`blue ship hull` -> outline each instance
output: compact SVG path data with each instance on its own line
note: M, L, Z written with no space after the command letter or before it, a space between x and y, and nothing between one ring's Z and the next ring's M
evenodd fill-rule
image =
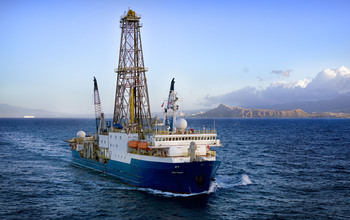
M111 160L107 163L102 163L80 157L79 151L72 150L73 163L92 169L103 172L107 174L115 177L128 184L139 187L146 188L150 188L169 192L190 194L193 193L199 193L208 191L221 161L207 161L184 163L170 163L154 162L132 159L130 164L120 162Z

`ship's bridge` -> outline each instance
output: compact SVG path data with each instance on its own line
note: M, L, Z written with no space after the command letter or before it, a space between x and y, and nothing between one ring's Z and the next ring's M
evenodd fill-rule
M156 147L164 146L189 146L191 142L195 142L198 145L220 146L221 144L219 139L217 139L217 135L215 130L201 130L187 129L189 130L173 132L165 131L156 131L156 134L153 136L152 141Z

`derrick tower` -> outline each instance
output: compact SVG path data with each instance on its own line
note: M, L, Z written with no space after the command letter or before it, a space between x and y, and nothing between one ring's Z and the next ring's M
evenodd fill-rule
M126 15L122 16L120 21L121 33L120 50L118 68L115 72L117 73L117 79L115 103L114 112L113 123L121 125L124 128L132 132L137 132L142 133L144 130L152 127L151 120L151 115L146 76L145 72L148 70L144 67L144 63L141 39L140 30L142 26L140 23L140 16L136 15L134 11L129 10Z

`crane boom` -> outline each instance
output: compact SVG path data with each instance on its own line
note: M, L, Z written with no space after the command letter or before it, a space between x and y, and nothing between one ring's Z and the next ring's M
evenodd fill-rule
M105 127L104 114L101 105L101 103L98 88L97 81L95 77L94 78L94 103L95 111L96 125L96 129L99 134L100 132L100 131L105 129Z

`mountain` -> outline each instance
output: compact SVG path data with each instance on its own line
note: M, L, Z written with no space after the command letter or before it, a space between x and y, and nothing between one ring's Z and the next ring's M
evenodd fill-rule
M23 118L24 116L47 117L57 117L58 114L56 113L38 109L30 109L13 106L5 104L0 104L0 117L19 117Z
M269 109L284 110L301 109L306 112L311 113L321 113L325 112L344 113L350 113L350 96L342 96L329 100L311 101L295 102L275 105L257 106L254 107L256 108Z
M303 117L307 117L310 115L309 114L300 109L291 110L285 111L280 110L258 109L249 109L237 107L232 107L222 104L221 104L216 108L208 111L202 114L197 115L200 117L226 117L233 118L231 117L242 118L274 118L276 117L281 118L290 117L288 118Z
M286 110L281 110L259 109L251 109L236 107L232 107L222 104L220 104L217 108L213 109L201 114L197 114L196 117L212 117L235 118L350 118L350 114L340 113L308 113L300 109Z
M33 116L36 118L91 118L95 116L93 115L81 115L64 113L60 113L54 112L38 109L31 109L18 107L5 104L0 104L0 118L22 118L25 116Z

